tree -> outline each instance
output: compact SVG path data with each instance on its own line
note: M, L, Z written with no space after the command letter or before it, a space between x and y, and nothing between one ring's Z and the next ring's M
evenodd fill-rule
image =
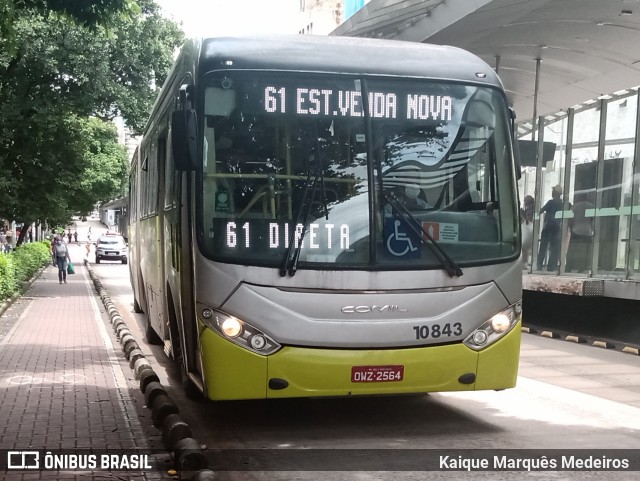
M93 80L98 82L93 88L100 93L97 99L99 103L96 113L108 120L119 114L123 116L129 128L137 133L141 133L159 90L162 86L173 63L174 54L184 40L184 34L174 22L161 16L158 5L152 0L138 0L141 13L127 21L110 30L115 36L97 40L90 53L100 61L90 66L90 72L101 72L99 76L93 76Z
M39 220L45 220L51 225L67 224L73 214L90 212L96 203L122 195L128 164L124 147L117 143L117 133L114 125L97 119L79 118L71 114L61 115L53 109L47 109L46 113L39 114L32 124L36 133L26 140L20 161L11 163L10 177L19 181L10 183L4 197L3 211L7 217L29 225ZM19 244L27 231L22 230Z
M130 0L6 0L0 0L0 37L5 51L10 52L14 51L15 33L13 26L16 11L33 10L42 13L50 11L66 15L83 25L89 27L94 27L98 25L109 25L120 14L137 11L137 4Z
M151 108L157 87L163 82L171 65L174 50L181 44L184 35L173 22L160 17L157 5L151 0L136 0L137 12L121 16L118 23L107 27L94 24L90 28L77 22L68 14L62 15L42 8L43 2L15 0L13 4L15 48L12 53L0 46L0 217L27 223L38 220L64 224L74 212L89 212L96 202L109 200L120 192L126 173L123 169L124 152L115 146L113 130L96 119L86 120L90 115L107 121L120 113L129 125L140 132Z
M94 118L90 118L84 122L82 137L83 137L83 157L86 162L84 170L72 187L74 193L70 208L75 212L89 213L98 202L123 196L128 173L128 161L125 147L117 143L117 132L114 124Z

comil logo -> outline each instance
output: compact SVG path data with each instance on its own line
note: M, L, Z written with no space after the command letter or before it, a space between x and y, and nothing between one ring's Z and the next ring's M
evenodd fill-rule
M7 469L14 469L25 470L32 469L40 469L40 453L37 451L7 451Z
M408 312L408 310L401 307L397 305L386 305L382 306L372 305L371 306L365 305L356 306L352 305L342 307L341 311L346 314L357 313L361 313L363 314L379 312L379 313L388 312Z

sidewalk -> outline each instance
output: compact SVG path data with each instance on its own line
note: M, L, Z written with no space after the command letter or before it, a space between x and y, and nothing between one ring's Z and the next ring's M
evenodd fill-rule
M144 398L138 388L132 372L110 328L105 310L83 265L84 246L70 245L71 258L76 268L76 274L67 276L67 284L59 284L55 267L47 267L27 292L10 307L0 319L0 452L0 456L7 457L5 450L72 450L79 453L88 448L118 450L144 449L159 452L164 450L160 432L152 427L151 413L144 408ZM120 479L172 479L162 470L146 473L127 471L87 471L83 472L19 471L11 470L0 474L1 479L86 479L88 473L91 479ZM0 467L9 465L7 459L0 459Z

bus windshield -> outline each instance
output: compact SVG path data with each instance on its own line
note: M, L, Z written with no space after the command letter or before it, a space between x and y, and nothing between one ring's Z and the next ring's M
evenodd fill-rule
M496 89L459 83L402 78L230 71L210 74L201 93L203 113L203 153L198 214L200 241L204 254L214 260L247 265L320 269L373 269L442 268L442 260L429 245L434 243L457 265L482 265L514 257L518 251L518 214L506 105L503 94Z

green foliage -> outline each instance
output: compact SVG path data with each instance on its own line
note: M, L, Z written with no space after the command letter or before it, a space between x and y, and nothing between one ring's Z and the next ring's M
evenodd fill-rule
M184 34L174 22L161 16L159 6L152 0L137 0L141 10L140 15L130 18L107 31L103 38L95 37L94 45L86 45L93 52L93 58L101 60L91 65L91 84L95 92L98 92L96 113L104 118L111 118L118 114L122 115L128 127L137 133L141 133L158 93L158 89L162 86L173 63L174 53L184 40Z
M129 127L140 133L149 114L155 97L171 66L174 51L182 43L183 35L175 23L160 16L158 7L153 0L0 0L0 13L8 13L0 21L0 32L5 40L11 34L12 42L0 41L0 218L31 224L35 221L45 221L52 225L66 223L74 213L89 213L95 204L121 196L126 178L127 161L125 151L117 145L115 129L103 122L121 114Z
M39 269L45 266L51 262L50 246L49 242L36 242L23 245L11 252L6 254L0 254L0 303L13 295L20 292L23 282L27 281L37 273Z
M34 12L43 13L51 12L67 17L80 24L92 29L99 25L112 25L125 15L141 12L135 0L0 0L0 39L4 42L6 50L14 50L15 32L13 25L15 11L33 10Z
M80 23L90 27L100 24L108 24L118 17L117 13L124 12L128 9L135 8L135 3L128 0L44 0L44 4L41 8L47 9L65 14L69 16ZM36 0L16 0L27 3L42 4Z
M117 143L117 133L114 124L91 118L84 123L83 130L83 157L87 162L82 175L74 179L74 183L70 188L74 193L69 208L74 212L90 212L96 203L103 200L121 197L124 193L128 171L128 161L125 147Z
M4 49L7 55L10 55L14 53L15 39L15 32L13 28L14 14L14 9L13 0L0 0L0 41L6 45ZM0 65L2 65L3 60L1 55L0 58ZM4 59L5 63L8 59Z
M10 297L17 292L17 284L15 280L15 269L12 256L0 252L0 302L2 302Z

